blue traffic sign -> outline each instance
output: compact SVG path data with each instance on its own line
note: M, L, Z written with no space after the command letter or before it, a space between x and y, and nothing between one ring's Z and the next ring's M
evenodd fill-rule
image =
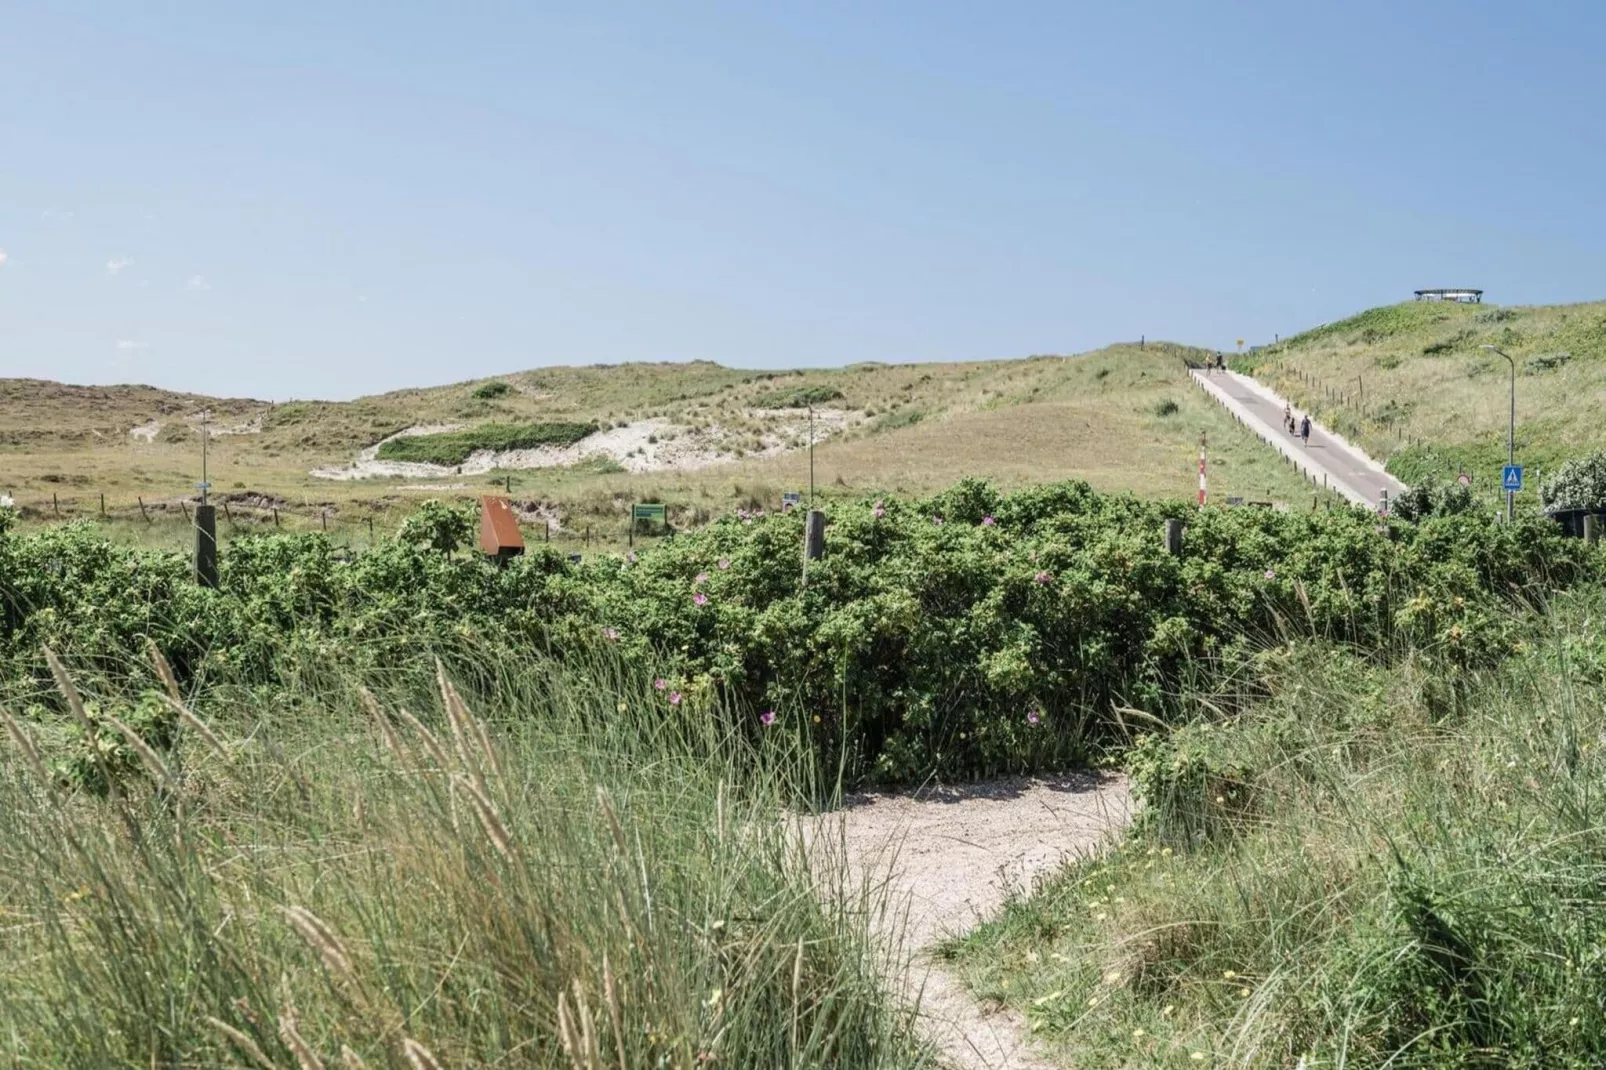
M1507 465L1503 467L1502 490L1516 492L1523 490L1523 467L1519 465Z

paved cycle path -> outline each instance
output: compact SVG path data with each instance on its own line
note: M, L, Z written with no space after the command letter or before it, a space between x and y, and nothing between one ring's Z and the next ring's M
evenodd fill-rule
M1191 374L1203 388L1271 446L1289 458L1317 484L1332 488L1356 504L1377 508L1385 490L1391 500L1408 488L1368 455L1313 419L1309 445L1303 444L1297 435L1290 435L1283 425L1285 399L1250 377L1226 370L1210 371L1195 369ZM1303 410L1293 409L1296 420L1304 415Z

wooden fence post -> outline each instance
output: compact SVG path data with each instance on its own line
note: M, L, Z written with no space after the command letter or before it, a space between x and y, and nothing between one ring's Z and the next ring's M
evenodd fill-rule
M208 588L216 588L219 583L216 536L215 507L210 505L198 505L195 516L196 543L195 548L195 573L198 584Z
M142 497L137 497L137 501L142 518L147 523L151 522L143 502Z
M1167 553L1173 556L1180 556L1182 552L1183 540L1183 522L1179 519L1169 518L1164 521L1164 542Z

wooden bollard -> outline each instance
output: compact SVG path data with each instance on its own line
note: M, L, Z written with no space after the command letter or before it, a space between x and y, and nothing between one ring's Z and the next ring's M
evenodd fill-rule
M817 510L811 510L807 513L805 535L805 555L808 560L819 560L824 554L825 513Z
M1596 515L1586 513L1583 519L1583 534L1586 544L1592 544L1599 540L1600 534L1600 526Z
M215 506L208 505L197 505L195 516L195 576L199 585L209 588L217 588L219 581L216 535Z
M1173 556L1181 556L1183 545L1183 523L1181 519L1169 518L1164 521L1164 543L1167 553Z

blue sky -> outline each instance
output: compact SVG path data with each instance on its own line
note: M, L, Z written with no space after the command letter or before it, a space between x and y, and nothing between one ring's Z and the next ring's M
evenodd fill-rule
M1143 335L1221 346L1288 333L1435 285L1478 285L1503 304L1606 298L1605 4L1590 2L1105 3L511 4L196 3L47 5L0 3L0 373L271 397L348 396L552 364L703 358L750 367L1001 357L1082 350Z

